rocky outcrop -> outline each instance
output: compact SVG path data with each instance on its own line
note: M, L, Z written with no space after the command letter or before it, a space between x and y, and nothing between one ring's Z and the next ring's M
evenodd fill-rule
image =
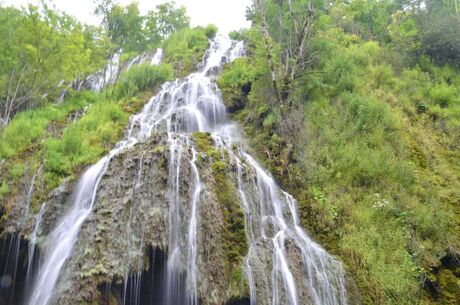
M170 187L168 180L170 154L166 134L156 134L143 143L121 153L112 159L99 187L93 212L83 226L71 257L67 263L58 290L59 297L55 302L62 305L98 302L102 297L100 286L105 283L121 283L128 275L151 268L148 262L148 249L153 248L168 254L168 236L174 228L170 228L168 224ZM200 152L200 174L203 184L199 202L197 236L197 265L199 282L198 291L203 304L224 304L229 300L243 298L248 292L240 266L233 266L229 270L222 232L224 225L224 214L216 193L221 190L215 189L215 180L210 167L213 160ZM182 157L180 172L180 211L182 220L179 234L187 234L190 213L190 203L193 190L190 163L191 147L187 147ZM176 270L178 274L186 271L185 265L183 270Z

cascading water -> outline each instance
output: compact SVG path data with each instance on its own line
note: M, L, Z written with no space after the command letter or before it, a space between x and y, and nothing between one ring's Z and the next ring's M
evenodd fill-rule
M197 153L191 136L192 132L211 132L216 146L226 151L237 167L237 184L240 203L245 214L247 238L249 242L249 250L243 266L248 278L251 304L265 304L258 300L256 271L254 266L258 261L257 252L261 244L268 244L272 254L270 280L272 292L269 303L274 305L285 304L293 305L304 304L298 288L300 284L308 287L309 297L315 305L345 305L347 301L341 264L309 238L299 225L295 200L279 188L269 174L246 152L236 125L228 122L225 108L219 91L212 79L218 68L243 54L244 45L218 35L212 42L198 73L193 73L185 78L164 84L160 92L148 102L140 113L132 117L124 140L118 143L115 149L86 171L80 180L73 195L73 205L50 235L45 244L41 266L28 301L28 305L46 305L54 298L53 294L62 269L71 253L83 223L91 213L99 184L112 158L121 152L149 138L153 132L167 132L169 149L168 201L169 205L167 241L168 245L165 295L163 304L172 305L182 304L197 305L201 303L199 290L201 270L198 265L197 237L202 193L202 183L199 169L196 163ZM303 269L300 276L304 283L299 282L298 270L292 269L290 253L291 249L287 244L295 246L300 251ZM182 185L180 178L187 163L192 180L187 189ZM126 303L128 271L133 271L130 267L132 258L127 253L124 292L124 303ZM139 260L136 271L140 282L140 270L143 266ZM258 201L250 200L249 190L257 195ZM185 276L185 287L177 286ZM137 179L142 175L141 160ZM128 247L135 246L134 242L128 240ZM141 239L137 247L144 247Z
M21 239L25 233L26 225L29 217L32 200L35 188L35 182L42 169L42 164L35 172L28 187L26 195L24 199L25 203L25 209L22 213L18 222L19 233L17 233L7 236L6 240L2 242L4 246L0 253L1 254L0 263L1 268L0 269L0 304L4 305L16 304L20 301L16 298L23 298L20 296L22 287L15 287L19 283L18 278L24 275L26 283L29 271L28 268L25 274L21 274L23 267L21 261L24 260L22 250L26 240ZM31 243L29 243L28 257L34 256L31 252ZM29 267L32 262L32 258L28 260Z
M47 305L52 296L54 288L60 274L61 269L71 253L81 226L91 212L96 195L97 188L110 160L123 149L128 148L135 144L135 139L130 139L119 142L116 147L110 153L88 169L83 175L76 187L73 197L73 205L57 226L50 234L46 242L43 260L40 266L40 270L34 283L28 304L33 305Z
M163 50L162 48L158 48L153 56L151 60L151 65L158 65L161 61L163 57Z
M28 261L26 280L27 278L27 282L29 282L30 281L33 270L33 265L35 253L36 243L37 245L38 232L40 228L41 223L46 207L46 203L43 203L40 209L35 218L35 222L33 231L29 237Z
M273 247L272 254L273 266L271 275L272 287L272 304L287 304L292 305L301 304L296 287L296 282L289 265L286 244L291 241L300 249L303 263L303 276L311 298L314 305L342 305L347 304L347 298L343 271L341 264L332 257L316 243L310 239L300 225L298 217L295 199L290 195L279 188L271 176L248 154L243 150L244 146L240 142L241 137L235 124L224 124L213 133L214 141L221 147L226 148L233 162L237 163L238 185L238 191L246 218L247 236L250 243L249 251L245 262L245 266L249 284L251 288L251 304L255 304L254 283L252 274L251 261L257 259L253 254L252 250L260 240L270 239ZM243 162L255 175L255 180L246 182L253 185L259 199L258 205L249 206L245 189L251 189L250 185L245 187L243 182ZM237 153L233 152L235 144L238 148ZM251 218L257 217L258 222ZM281 299L284 294L284 303Z
M162 48L158 48L153 54L146 53L139 55L125 63L124 68L120 61L121 55L120 53L115 53L110 59L108 65L104 69L89 77L88 80L91 89L95 91L100 91L110 85L116 82L117 77L121 71L119 70L128 70L134 65L143 63L150 58L150 65L157 65L161 63L163 52Z
M134 299L132 302L133 305L138 305L140 300L136 297L140 295L140 285L142 269L142 255L140 255L137 261L135 274L131 279L129 276L130 266L132 262L131 251L130 251L133 246L136 247L135 242L131 240L131 234L133 223L132 217L133 213L133 209L140 208L136 206L132 206L130 210L129 217L127 225L128 239L128 251L126 252L125 271L125 275L123 291L123 304L126 304L127 299L129 295L133 295ZM142 174L143 155L142 155L139 163L139 167L136 179L133 183L134 183L134 189L138 188ZM141 251L135 251L142 253L143 246L143 239L139 242L138 249ZM128 291L128 286L130 280L131 282L132 291ZM133 193L134 198L136 193ZM133 197L133 203L135 200Z

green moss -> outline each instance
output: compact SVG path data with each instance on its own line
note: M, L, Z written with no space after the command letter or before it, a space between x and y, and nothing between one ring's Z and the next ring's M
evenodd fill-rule
M16 180L23 176L24 172L25 172L25 168L23 164L19 162L15 163L14 163L12 167L10 169L10 177L14 180Z
M192 138L199 153L200 152L205 153L210 150L213 149L213 140L210 133L206 132L195 132L192 134Z
M4 199L8 194L10 190L9 191L9 186L7 182L5 181L4 180L1 184L0 189L0 200Z
M217 160L221 159L222 155L222 153L220 149L216 148L213 144L214 143L210 133L203 132L196 132L192 134L192 139L198 152L201 153L201 157L199 161L203 162L209 158L212 160Z
M230 270L241 263L242 259L247 251L247 244L245 228L244 213L240 206L236 188L228 173L228 165L223 161L214 161L211 167L214 178L216 184L217 196L223 212L225 222L222 232L222 236L224 243L224 251L227 257L227 266Z
M80 273L80 277L84 279L85 278L90 278L95 276L99 276L106 275L108 271L107 270L102 263L98 263L94 268L88 269L87 270L86 266L83 267L81 272Z
M157 154L161 154L165 152L168 148L166 146L162 145L155 145L153 149L152 148L152 153Z
M438 279L440 292L439 296L443 305L454 305L459 303L460 297L460 278L455 275L453 271L448 269L444 269L437 275Z

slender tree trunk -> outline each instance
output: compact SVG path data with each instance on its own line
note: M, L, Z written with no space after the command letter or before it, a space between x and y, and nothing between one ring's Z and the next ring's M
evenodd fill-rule
M263 33L265 47L267 55L266 54L269 67L271 78L272 86L279 104L280 109L282 114L283 112L284 102L276 81L277 79L274 65L273 60L273 49L266 19L265 12L265 7L263 1L265 0L256 0L255 3L257 7L261 17L262 35Z

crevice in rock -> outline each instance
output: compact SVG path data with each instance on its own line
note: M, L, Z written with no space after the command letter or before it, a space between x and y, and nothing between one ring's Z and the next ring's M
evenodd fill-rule
M29 256L29 242L21 236L17 234L10 234L0 238L0 305L22 305L25 301L27 291L25 288L27 283L29 285L35 273L39 255L38 250L35 250L33 259L31 261L30 270L28 276Z
M241 297L243 298L233 299L229 300L225 305L250 305L250 299L247 297Z
M188 305L190 298L186 291L186 273L175 274L171 284L168 288L167 258L167 254L159 248L150 248L148 252L149 264L148 269L138 273L132 273L126 282L124 279L116 279L111 282L100 285L99 288L101 294L100 305L167 305ZM238 305L241 303L230 303L227 305ZM172 287L173 291L167 291ZM198 305L203 303L200 300Z

